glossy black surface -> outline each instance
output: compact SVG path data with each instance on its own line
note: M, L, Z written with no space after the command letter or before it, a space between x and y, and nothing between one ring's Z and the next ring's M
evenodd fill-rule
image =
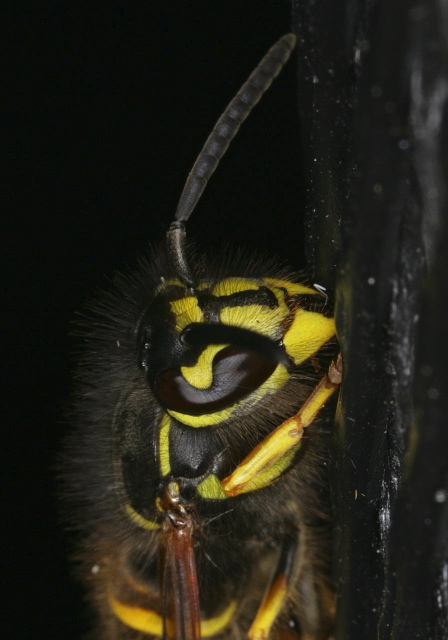
M330 280L337 263L337 325L344 361L344 374L332 464L335 523L335 572L338 588L337 640L428 638L440 640L448 637L447 551L448 525L448 480L446 420L448 388L447 369L447 199L447 124L448 40L446 10L441 2L334 2L295 2L295 21L299 36L299 109L301 113L306 174L309 178L308 221L308 255L317 273Z

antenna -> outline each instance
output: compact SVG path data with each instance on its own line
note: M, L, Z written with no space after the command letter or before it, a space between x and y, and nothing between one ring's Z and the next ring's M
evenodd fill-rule
M217 122L200 153L189 175L181 195L174 219L167 233L168 249L173 266L180 280L190 289L194 290L194 279L187 259L185 223L190 216L215 169L241 125L288 60L295 46L296 38L294 34L286 34L273 45L229 104Z

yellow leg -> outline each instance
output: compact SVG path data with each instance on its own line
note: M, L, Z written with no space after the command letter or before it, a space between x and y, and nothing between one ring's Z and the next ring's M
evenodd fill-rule
M287 591L286 580L285 576L279 575L276 579L270 586L270 588L265 597L253 623L247 634L250 640L267 640L272 626L280 612L286 596Z
M304 428L309 426L330 396L338 389L341 379L341 359L339 355L337 363L332 363L327 374L321 380L299 411L293 416L284 422L253 449L233 473L222 481L223 490L228 496L233 497L250 490L262 488L273 482L284 470L280 464L278 475L272 478L272 474L266 474L266 470L272 467L283 456L299 443L302 437ZM262 475L269 478L269 482L263 482ZM251 482L251 489L247 488ZM261 482L256 482L259 477Z
M294 558L297 551L297 531L292 527L288 527L289 531L284 537L279 560L271 579L262 602L254 620L247 634L250 640L267 640L271 629L284 604L287 593L289 583L292 577L292 569L294 565Z

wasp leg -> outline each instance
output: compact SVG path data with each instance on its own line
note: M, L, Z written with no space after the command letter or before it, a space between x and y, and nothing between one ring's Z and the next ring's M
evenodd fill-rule
M297 531L294 527L290 527L290 531L284 537L278 562L266 591L262 602L247 635L252 640L267 640L271 629L279 614L283 606L291 581L297 553L298 542Z
M300 640L327 640L331 637L334 626L335 608L335 598L334 589L329 578L331 571L331 526L330 522L321 521L320 523L315 522L311 525L301 525L300 530L298 566L298 574L292 587L288 592L291 613L298 623Z
M233 473L222 481L222 486L225 493L232 497L267 486L277 479L289 465L293 453L300 444L304 429L311 424L324 404L338 388L341 380L341 359L339 355L337 363L332 363L328 371L296 414L285 421L254 448Z

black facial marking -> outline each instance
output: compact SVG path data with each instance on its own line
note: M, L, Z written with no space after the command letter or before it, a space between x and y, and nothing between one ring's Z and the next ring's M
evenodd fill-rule
M278 301L273 292L267 286L261 286L255 290L247 290L233 293L228 295L216 296L207 291L197 292L198 303L204 316L205 321L210 323L219 322L219 314L222 309L249 306L254 305L267 307L271 309L275 309L279 306Z
M227 307L235 308L234 307L254 305L261 306L266 306L272 309L278 307L278 302L273 292L267 286L261 286L256 290L247 290L233 293L228 295L215 297L216 296L209 296L217 300L222 308Z

